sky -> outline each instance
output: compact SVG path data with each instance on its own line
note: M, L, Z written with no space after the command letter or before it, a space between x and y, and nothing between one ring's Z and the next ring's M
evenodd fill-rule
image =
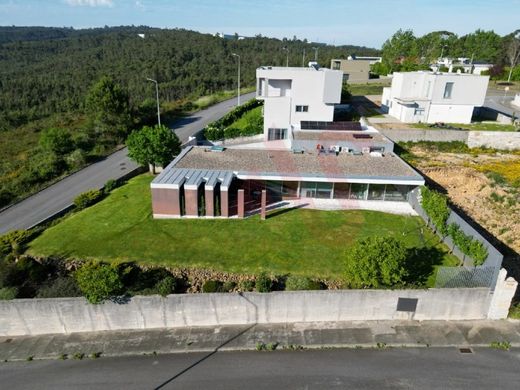
M0 0L0 26L48 26L81 28L125 25L143 25L166 28L183 28L208 33L220 32L250 36L261 34L268 37L287 38L297 37L311 41L338 45L349 44L380 48L384 41L400 28L413 30L417 36L433 31L446 30L462 35L472 32L479 28L486 30L493 30L499 34L504 35L520 28L520 0L353 0L214 0Z

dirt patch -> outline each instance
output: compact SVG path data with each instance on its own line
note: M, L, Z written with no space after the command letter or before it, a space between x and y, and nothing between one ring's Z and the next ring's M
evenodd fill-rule
M441 153L434 153L416 148L412 148L412 153L416 156L415 165L427 176L445 189L451 201L505 244L520 254L520 189L514 187L489 173L481 172L483 166L499 162L501 166L509 164L513 167L520 161L520 157L516 155L502 154L485 154L476 156L467 154Z

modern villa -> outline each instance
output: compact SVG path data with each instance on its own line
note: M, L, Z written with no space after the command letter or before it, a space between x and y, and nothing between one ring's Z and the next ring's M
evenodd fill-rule
M384 88L382 99L383 107L385 107L390 115L405 123L434 123L438 122L461 123L471 123L474 108L483 106L489 80L489 76L460 73L444 73L424 71L416 72L394 72L391 87Z
M264 142L231 146L188 147L154 179L151 185L153 212L155 218L203 217L208 218L243 217L256 212L263 206L291 202L312 207L317 204L332 208L362 208L405 212L413 210L407 202L410 191L425 183L423 177L393 153L393 142L375 130L358 122L333 122L334 110L340 99L342 72L333 70L312 68L282 68L262 67L257 70L257 99L264 100Z

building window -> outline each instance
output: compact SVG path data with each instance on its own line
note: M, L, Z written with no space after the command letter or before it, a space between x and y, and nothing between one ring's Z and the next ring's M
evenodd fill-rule
M452 82L447 82L445 85L444 93L443 97L445 98L443 99L450 99L452 95L452 92L454 83Z
M339 61L333 61L333 70L340 70L341 64L341 62Z
M286 139L287 137L287 129L283 128L269 128L268 131L268 140L277 140Z
M423 108L415 108L414 115L419 116L420 116L424 115L425 109Z
M308 112L308 105L296 105L296 112Z

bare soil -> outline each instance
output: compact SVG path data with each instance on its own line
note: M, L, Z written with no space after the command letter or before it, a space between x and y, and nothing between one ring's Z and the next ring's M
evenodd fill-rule
M520 156L504 154L496 155L480 155L476 156L467 154L437 153L426 152L415 146L411 151L416 155L420 157L415 165L426 175L445 189L451 201L459 207L501 241L516 252L520 254L520 191L507 185L498 184L479 171L477 167L494 162L511 162L520 160Z

